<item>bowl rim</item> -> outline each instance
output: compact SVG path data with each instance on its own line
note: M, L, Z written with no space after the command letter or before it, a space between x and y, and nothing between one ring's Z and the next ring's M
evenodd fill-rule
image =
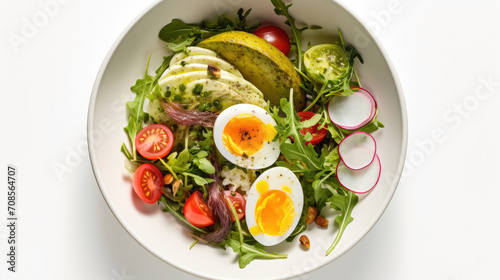
M205 274L190 270L183 266L166 260L151 248L144 243L139 237L134 235L127 227L117 211L116 207L110 203L110 196L102 189L104 184L99 170L94 147L91 137L93 130L95 107L98 91L104 74L111 58L120 44L128 33L137 23L142 18L163 2L163 0L155 0L135 16L121 32L115 40L103 60L95 79L92 89L87 113L87 144L91 166L95 178L100 191L107 205L116 219L125 230L135 241L149 252L167 264L193 276L205 278L218 279L226 279L224 278L214 278L214 276ZM358 236L356 240L349 246L340 251L334 258L326 262L321 263L314 269L318 269L330 264L355 246L370 232L386 210L396 191L401 179L407 153L408 137L408 122L407 109L402 87L398 76L394 66L387 52L376 35L366 27L366 24L360 20L360 16L350 8L341 2L330 0L355 18L368 34L380 51L392 77L398 95L401 114L401 133L402 139L399 162L393 179L390 186L393 191L383 200L381 209L375 214L378 218L373 220L366 226L367 230ZM293 278L313 271L315 270L307 270L287 276ZM273 279L286 279L282 277Z

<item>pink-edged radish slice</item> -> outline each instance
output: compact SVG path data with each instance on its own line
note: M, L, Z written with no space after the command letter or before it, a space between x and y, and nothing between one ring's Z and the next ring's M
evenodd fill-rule
M364 132L354 132L343 139L340 143L338 147L338 152L341 159L347 168L354 170L359 170L364 168L368 166L374 160L376 153L376 142L374 138L369 134Z
M381 166L379 157L376 154L375 158L370 165L360 170L354 170L350 169L345 165L343 161L339 161L336 172L337 177L341 185L347 189L355 193L361 194L366 193L372 190L377 184L379 180L381 172Z
M372 121L376 114L378 109L378 105L373 95L367 90L363 88L359 87L352 87L353 90L358 90L358 92L361 92L365 94L370 100L372 104L372 108L375 108L373 109L368 122Z
M374 98L369 92L362 88L355 88L359 90L353 92L353 94L345 96L335 96L328 102L328 113L331 121L341 128L348 130L355 130L360 128L369 123L374 117L376 113L377 105Z

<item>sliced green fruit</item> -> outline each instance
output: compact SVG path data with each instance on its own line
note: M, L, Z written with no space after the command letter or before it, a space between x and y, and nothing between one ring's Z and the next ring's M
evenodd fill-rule
M309 77L319 83L324 83L330 80L335 80L345 75L349 68L349 62L344 50L340 45L334 44L320 44L312 47L304 53L304 64Z
M217 55L216 53L210 50L202 48L192 46L188 47L187 47L185 51L177 53L173 56L170 62L170 66L176 64L184 59L185 57L190 56L202 55L207 56L212 56L216 57Z
M243 77L263 92L265 100L269 100L272 105L279 106L279 102L281 98L288 98L292 87L294 90L294 101L295 109L299 111L305 107L305 95L300 88L300 77L290 60L280 51L275 47L266 41L250 33L239 31L230 31L215 35L198 43L199 47L206 48L214 51L221 57L233 65L242 73Z
M186 91L190 92L200 83L203 87L204 91L210 92L209 100L219 100L222 106L221 111L232 105L243 103L256 105L263 108L267 105L262 96L259 90L254 92L245 90L233 84L227 84L214 79L206 78L208 79L202 79L188 83L186 86Z
M158 84L165 93L167 85L171 88L178 88L182 85L186 86L189 82L195 82L202 79L215 79L220 82L228 85L235 88L235 91L239 92L242 94L256 94L262 96L262 93L255 86L244 79L228 72L221 70L221 74L219 78L214 78L205 68L204 71L192 71L164 77L159 80ZM188 89L184 89L185 92L189 93Z
M191 64L204 64L206 69L208 64L211 64L221 69L238 76L241 77L243 76L237 68L226 61L218 57L206 55L190 55L175 63L170 63L171 67L178 65L183 66L188 66Z
M167 77L184 73L195 71L203 71L207 72L208 70L208 66L207 64L199 63L191 63L189 64L183 65L179 64L175 64L166 69L161 78L159 79L161 80ZM241 74L237 69L232 66L231 67L233 68L227 69L226 69L219 67L222 71L232 74L241 78L243 78Z

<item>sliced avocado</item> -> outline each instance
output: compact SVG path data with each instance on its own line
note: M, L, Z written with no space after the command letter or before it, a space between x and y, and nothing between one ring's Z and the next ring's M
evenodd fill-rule
M190 56L200 55L213 56L218 56L216 55L218 54L213 51L203 48L192 46L191 47L187 47L185 51L181 52L178 53L173 56L170 62L170 65L173 65L183 60L185 57Z
M261 96L263 96L261 91L252 84L242 78L225 71L221 71L221 76L217 78L211 74L206 71L193 71L164 77L159 80L158 84L164 93L168 85L172 89L179 88L182 84L185 87L188 83L195 82L202 79L213 79L237 89L236 91L242 94L249 94L256 93ZM182 91L189 93L186 88Z
M202 79L195 81L191 82L186 85L186 91L192 92L193 89L199 84L203 86L203 91L209 93L209 100L219 100L223 105L223 109L235 104L244 103L256 105L260 107L264 108L267 104L263 98L262 94L259 92L253 92L243 91L238 87L232 86L214 79Z
M171 67L176 65L187 66L191 64L205 64L207 68L207 64L212 64L216 66L222 70L224 70L238 76L242 77L242 75L238 69L237 68L226 61L220 58L214 56L202 55L196 55L192 56L188 56L183 59L184 60L179 61L174 64L170 63Z
M165 71L160 79L160 80L168 76L171 76L189 72L198 71L203 71L207 72L208 68L207 64L195 63L191 64L188 64L184 66L178 64L171 66L165 70ZM231 74L242 78L241 73L234 68L237 72L235 73L228 72L227 70L221 70Z
M272 105L278 106L281 98L288 98L292 87L294 90L294 101L295 109L299 111L305 107L305 95L300 88L301 79L291 62L284 54L275 47L266 41L250 33L239 31L230 31L215 35L199 43L199 47L206 48L214 51L225 60L233 65L242 73L244 78L253 84L263 92L265 100L269 100Z

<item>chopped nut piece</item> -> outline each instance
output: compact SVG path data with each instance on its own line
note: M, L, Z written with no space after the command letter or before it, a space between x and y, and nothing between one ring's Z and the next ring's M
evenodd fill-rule
M317 216L315 219L315 223L319 226L324 228L328 227L329 221L325 218L321 216Z
M308 225L312 223L315 219L318 214L318 211L316 207L312 207L310 205L307 212L306 221L306 225Z
M208 66L208 71L216 77L218 78L221 77L221 69L215 65L211 63L209 63Z
M171 184L173 181L173 175L171 174L166 174L164 177L164 184L167 185Z
M310 246L310 242L307 236L305 235L301 235L299 239L300 242L302 246L306 247L307 248L311 247Z
M176 194L178 190L180 185L183 184L182 180L176 180L172 185L172 190L174 197L175 195Z

